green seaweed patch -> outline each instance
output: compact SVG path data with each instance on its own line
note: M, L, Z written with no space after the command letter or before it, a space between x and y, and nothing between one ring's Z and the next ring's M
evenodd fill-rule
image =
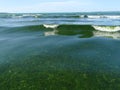
M119 90L120 86L120 76L118 75L111 74L105 73L90 73L86 72L70 71L61 70L57 71L51 71L35 72L31 73L19 71L19 69L12 70L4 73L3 72L0 76L0 84L1 90L104 90L111 90L116 89L114 90Z

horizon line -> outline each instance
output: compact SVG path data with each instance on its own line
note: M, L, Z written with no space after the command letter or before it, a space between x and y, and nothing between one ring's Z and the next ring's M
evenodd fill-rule
M120 12L120 11L83 11L85 12L81 11L82 12L78 11L69 12L69 11L64 12L66 11L62 12L61 11L55 12L29 12L25 11L27 12L0 12L1 13L95 13L100 12L98 13L106 12L110 13L108 12L117 12L115 13L119 12Z

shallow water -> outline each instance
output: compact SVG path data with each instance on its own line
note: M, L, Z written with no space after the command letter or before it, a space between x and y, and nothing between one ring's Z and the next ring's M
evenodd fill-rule
M101 31L97 30L93 27L94 24L98 25L102 25L102 26L107 24L107 29L109 26L113 28L114 30L113 26L120 26L116 24L118 24L119 18L115 19L107 18L89 19L91 18L80 18L76 17L81 13L72 14L74 13L68 14L44 14L47 16L37 17L33 17L40 14L32 14L32 16L26 16L22 14L16 14L12 18L8 16L13 14L6 14L2 16L8 15L6 17L1 17L0 20L1 25L0 26L0 80L0 84L1 90L119 90L120 86L120 45L120 34L119 30L114 32ZM58 26L54 29L53 24ZM89 15L95 15L93 12ZM112 26L111 23L115 23ZM47 27L43 26L47 24ZM104 14L99 13L103 16ZM92 22L90 25L89 21ZM21 18L20 16L25 16ZM113 14L108 14L111 15Z

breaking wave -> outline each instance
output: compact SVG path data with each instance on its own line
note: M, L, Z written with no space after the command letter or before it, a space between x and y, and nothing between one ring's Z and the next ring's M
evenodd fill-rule
M93 25L94 29L101 31L111 32L115 32L120 31L120 26L105 26L97 25Z
M98 25L59 25L55 24L51 25L53 24L49 25L46 24L42 25L46 28L53 28L51 29L57 28L68 29L69 30L74 29L78 28L76 29L89 30L95 30L102 31L111 32L115 32L120 31L120 26L112 26Z
M69 33L71 35L72 34L81 33L82 31L82 33L86 32L84 33L89 32L95 31L110 32L116 32L120 31L120 26L109 26L95 25L84 25L70 24L45 24L41 25L28 25L24 26L10 27L1 27L2 29L0 32L2 32L7 31L9 32L13 31L11 32L18 31L16 32L21 31L40 31L44 30L42 31L46 30L44 31L49 30L47 31L52 30L57 30L61 33L64 34Z
M52 25L48 24L44 24L42 25L46 28L53 28L53 29L58 27L60 25L54 24Z
M115 19L120 19L120 15L90 15L86 16L87 18L96 19L102 18Z

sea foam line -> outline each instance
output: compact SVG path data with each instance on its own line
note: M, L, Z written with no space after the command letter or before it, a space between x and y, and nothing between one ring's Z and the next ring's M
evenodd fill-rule
M44 24L42 25L46 28L52 28L53 29L58 27L60 25L55 24L51 25L53 24Z
M111 32L115 32L120 31L120 26L102 26L98 25L97 27L97 25L93 25L92 27L97 30L102 31Z

